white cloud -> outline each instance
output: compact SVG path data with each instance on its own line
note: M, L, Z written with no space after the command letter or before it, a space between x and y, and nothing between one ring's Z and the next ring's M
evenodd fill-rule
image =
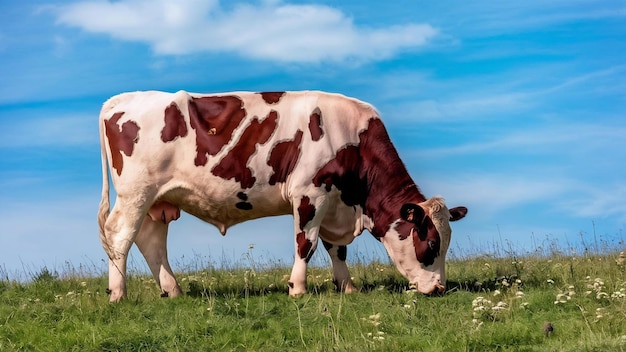
M118 2L102 1L85 1L57 7L56 11L58 23L81 28L89 32L105 34L123 40L148 43L157 54L180 55L198 52L230 52L246 57L284 62L316 63L323 61L341 61L350 60L360 62L386 59L404 50L415 50L437 35L437 30L428 24L409 23L382 28L358 27L349 16L335 8L322 5L298 5L272 1L250 4L237 4L226 10L221 7L219 1L184 0L173 2L165 0L127 0Z

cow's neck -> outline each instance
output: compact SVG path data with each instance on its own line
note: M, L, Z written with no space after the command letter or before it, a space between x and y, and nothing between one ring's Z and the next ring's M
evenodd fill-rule
M368 128L360 134L360 151L362 159L362 166L361 175L365 177L367 181L368 194L365 203L365 214L373 219L374 225L370 232L377 238L384 236L394 221L399 218L401 206L406 203L419 203L427 200L409 175L396 150L390 140L385 128L380 119L371 119Z

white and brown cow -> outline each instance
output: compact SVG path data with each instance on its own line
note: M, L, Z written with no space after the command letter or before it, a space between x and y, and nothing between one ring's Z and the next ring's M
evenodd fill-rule
M178 219L182 210L216 226L223 235L231 225L256 218L288 214L294 215L295 260L289 282L289 295L306 293L306 266L321 239L331 258L335 281L339 289L348 292L355 291L346 263L346 246L365 229L383 243L399 271L421 292L427 294L445 289L444 261L451 235L449 222L463 218L468 210L464 206L447 210L442 198L426 199L412 180L393 146L376 110L366 103L340 95L313 91L260 93L238 92L205 95L185 92L170 93L150 91L119 94L105 103L99 116L103 174L103 189L99 212L100 238L109 259L109 289L111 301L118 301L126 295L126 262L130 247L134 242L143 254L164 296L176 296L182 293L168 262L166 240L169 222ZM110 212L109 193L109 171L118 195Z

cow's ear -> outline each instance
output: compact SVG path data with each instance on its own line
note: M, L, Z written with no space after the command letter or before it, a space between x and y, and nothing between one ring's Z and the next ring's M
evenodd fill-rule
M406 203L401 207L400 214L401 218L406 221L412 222L416 224L421 224L425 216L424 209L418 205L410 203Z
M465 217L468 211L468 209L467 208L463 206L459 206L451 209L449 209L450 215L450 221L456 221L461 219Z

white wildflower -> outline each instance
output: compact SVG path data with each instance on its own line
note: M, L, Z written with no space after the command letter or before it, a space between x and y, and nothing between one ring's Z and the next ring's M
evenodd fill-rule
M492 307L492 310L495 312L508 309L508 304L502 301L499 302L495 305L497 306Z
M596 295L596 299L608 298L609 297L608 293L604 292L598 292Z
M612 293L611 298L622 298L626 297L626 294L623 292L622 291L623 289L619 291L614 291L616 292Z
M566 294L560 293L556 295L556 299L554 302L554 304L558 304L565 303L571 299L571 296L570 296Z

